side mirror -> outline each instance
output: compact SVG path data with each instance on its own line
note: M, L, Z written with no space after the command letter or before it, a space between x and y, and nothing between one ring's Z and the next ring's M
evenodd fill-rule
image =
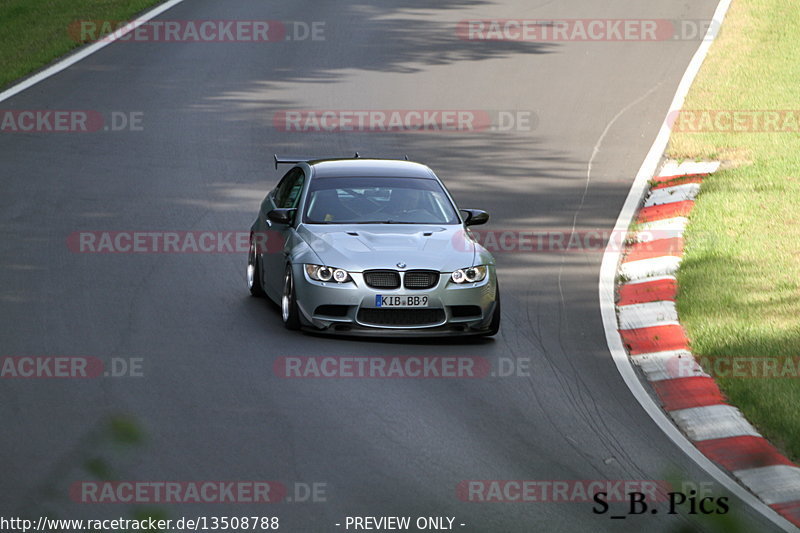
M297 209L291 208L281 208L270 210L267 214L267 218L271 221L277 223L284 224L288 225L292 223Z
M475 209L463 209L459 210L464 214L464 222L465 226L481 225L486 223L489 219L489 214L483 210Z

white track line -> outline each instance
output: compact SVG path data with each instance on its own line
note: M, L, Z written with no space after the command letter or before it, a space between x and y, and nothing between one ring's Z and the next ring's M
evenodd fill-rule
M679 163L672 161L664 165L664 166L659 173L659 177L664 177L677 176L689 174L708 174L713 173L719 168L720 164L719 162L685 162Z
M734 475L752 490L758 494L769 504L777 504L800 500L800 468L787 465L773 465L735 471Z
M661 229L674 228L685 228L688 223L688 217L678 216L672 218L655 220L648 222L644 222L637 224L638 230L648 230L653 231Z
M684 217L675 217L673 218L653 221L637 225L637 230L634 235L635 242L651 242L655 240L682 237L688 224L688 218Z
M650 278L631 281L621 284L621 285L632 285L658 281L665 280L676 280L675 276L669 275L664 275L660 276L655 276Z
M681 262L682 258L677 256L662 256L653 258L624 263L620 268L620 274L629 280L636 281L651 281L657 277L673 275L676 272Z
M647 379L651 382L690 377L709 377L695 360L691 352L687 350L669 350L669 351L646 353L631 356L633 363L639 366L644 373Z
M169 0L138 17L130 24L99 41L80 49L75 53L70 55L30 77L23 80L0 93L0 102L5 100L58 73L71 66L115 41L141 25L185 0Z
M615 303L615 279L621 253L618 247L610 246L604 251L598 287L601 312L609 350L616 366L626 384L647 413L660 428L681 450L729 491L785 531L797 531L796 527L745 489L692 445L674 424L643 386L624 347L618 330ZM639 170L615 225L614 232L626 232L647 189L649 181L655 174L670 137L670 128L667 118L669 114L680 110L690 87L704 60L713 41L714 34L713 27L722 24L732 0L721 0L713 16L714 21L689 64L682 78L661 128Z
M744 417L736 407L725 404L716 404L670 411L670 415L680 427L684 430L691 441L700 441L748 435L753 436L761 436L757 431Z
M619 317L619 329L626 330L674 324L675 325L679 324L675 302L671 301L657 301L653 302L626 305L618 307Z
M700 183L690 183L653 190L644 203L644 207L647 207L688 200L694 200L700 189Z

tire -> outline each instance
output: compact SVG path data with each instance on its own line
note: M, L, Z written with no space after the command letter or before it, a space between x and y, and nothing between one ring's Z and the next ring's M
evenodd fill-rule
M281 300L281 315L285 327L290 330L298 330L300 326L299 312L296 301L295 290L291 265L288 265L284 277L284 285Z
M256 253L255 247L255 243L251 236L247 262L246 278L249 291L252 296L257 297L261 297L265 296L261 278L261 271L259 259Z
M489 329L483 336L494 336L499 332L501 316L501 306L499 286L498 284L496 291L496 305L492 316L492 320L490 324Z

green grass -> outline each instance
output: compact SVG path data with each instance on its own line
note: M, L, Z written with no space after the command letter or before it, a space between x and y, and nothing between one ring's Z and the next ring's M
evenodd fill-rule
M800 356L800 133L673 133L667 155L674 158L722 159L728 167L705 180L686 234L686 253L678 275L678 312L690 336L693 351L699 356L740 356L755 357ZM800 21L795 0L735 0L720 34L688 96L684 110L800 110ZM795 412L800 402L800 378L738 378L730 377L717 380L730 402L740 408L751 423L794 460L800 459L800 419Z
M159 3L163 0L0 0L0 90L14 81L33 72L82 44L76 41L69 33L70 24L79 20L127 20L151 6Z

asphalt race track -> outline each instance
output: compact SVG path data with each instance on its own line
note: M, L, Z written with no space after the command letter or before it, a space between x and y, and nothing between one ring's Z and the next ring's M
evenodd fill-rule
M716 1L569 0L492 2L487 0L319 1L188 0L159 16L164 20L240 19L321 22L325 39L271 42L118 42L2 103L4 110L89 110L141 119L140 128L84 133L0 133L0 356L85 356L138 361L143 375L86 379L3 379L0 383L1 421L0 515L53 513L65 519L130 516L142 507L170 516L278 516L282 531L344 531L347 516L451 516L457 530L473 532L668 531L705 524L687 513L634 516L613 520L628 504L614 504L606 515L592 514L593 501L489 503L461 501L455 488L464 480L684 480L722 496L712 479L674 446L630 395L607 351L596 291L603 249L496 252L503 294L503 324L495 340L403 341L337 339L285 331L276 306L247 295L244 253L81 253L68 246L69 235L85 231L247 231L263 197L285 171L272 168L272 154L404 156L428 164L441 176L461 206L485 209L493 216L486 230L578 232L611 230L635 174L653 140L698 40L559 42L464 40L455 31L464 19L710 19ZM146 481L275 480L294 491L314 482L325 489L313 502L128 505L78 503L68 495L73 482L102 478ZM520 375L474 379L283 379L272 370L279 356L473 356L521 369ZM272 117L286 110L477 110L533 117L530 127L449 131L280 131ZM122 416L142 429L144 441L131 447L110 441L107 420ZM733 497L729 507L756 531L771 531L775 526Z

